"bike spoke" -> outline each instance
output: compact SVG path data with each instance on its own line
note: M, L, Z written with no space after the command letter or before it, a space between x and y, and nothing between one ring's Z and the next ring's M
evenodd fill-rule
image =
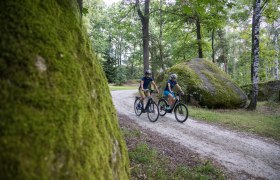
M164 99L160 99L158 103L159 110L159 114L160 116L164 116L166 113L166 108L167 104L165 100Z
M155 103L151 103L148 108L148 117L150 121L155 122L158 118L159 114L157 105Z
M134 103L134 110L136 115L139 116L142 114L142 104L140 100L141 99L136 99Z
M186 105L181 103L179 104L175 107L175 117L178 122L183 122L187 120L188 116L188 110Z

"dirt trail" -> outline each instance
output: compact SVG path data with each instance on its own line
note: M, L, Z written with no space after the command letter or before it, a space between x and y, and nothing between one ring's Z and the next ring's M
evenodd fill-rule
M119 114L124 114L139 124L141 127L149 129L182 145L200 154L201 156L214 159L235 175L244 173L252 175L252 177L258 177L266 179L280 179L280 146L276 142L266 141L261 138L257 138L251 135L244 133L230 131L217 126L211 125L201 122L189 118L185 123L178 123L175 119L174 114L168 114L164 117L160 117L157 122L153 123L148 120L147 114L142 114L139 118L134 114L133 105L136 91L132 90L124 91L113 91L112 93L113 101Z

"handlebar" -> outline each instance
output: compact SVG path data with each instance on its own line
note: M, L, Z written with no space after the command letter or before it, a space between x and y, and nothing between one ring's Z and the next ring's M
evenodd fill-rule
M152 95L152 93L155 94L157 93L157 91L148 89L144 89L144 92L150 92Z
M184 92L179 91L181 92L177 92L174 94L181 96L185 95Z

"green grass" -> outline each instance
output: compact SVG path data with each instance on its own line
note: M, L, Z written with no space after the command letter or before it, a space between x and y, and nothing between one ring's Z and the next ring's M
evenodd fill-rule
M130 147L128 151L129 155L131 171L131 179L187 179L224 179L223 173L220 169L213 166L211 162L194 158L189 159L189 163L191 166L184 164L179 163L172 161L170 157L162 153L155 147L151 147L146 143L146 139L141 131L137 129L122 127L122 131L125 138L128 142Z
M224 179L220 170L216 168L208 161L194 167L190 167L186 165L179 164L175 167L171 167L169 158L161 154L154 148L149 147L146 143L140 141L135 148L129 151L129 156L131 163L131 173L132 177L143 179Z
M217 123L225 126L239 130L256 134L263 136L272 138L276 140L280 140L280 105L275 103L262 102L258 104L257 111L248 111L244 109L238 110L212 110L193 107L189 105L189 115L194 118L197 119L213 123Z
M120 90L137 90L138 88L138 86L134 85L127 85L121 86L109 85L109 87L111 91Z

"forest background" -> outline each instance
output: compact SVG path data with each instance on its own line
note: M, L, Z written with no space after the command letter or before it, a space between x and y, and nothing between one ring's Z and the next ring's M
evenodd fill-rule
M204 58L215 63L230 76L239 86L251 84L252 44L252 29L253 1L243 0L238 0L234 1L230 0L192 0L188 1L176 0L154 0L149 2L149 12L146 14L149 18L149 63L154 76L175 64L198 57ZM137 4L138 1L126 0L107 5L101 0L86 0L84 3L83 15L93 47L98 55L101 57L104 70L109 83L115 83L120 84L130 79L138 79L142 76L144 65L143 67L142 25L138 10L142 11L145 16L145 2L141 1ZM260 32L259 77L259 82L263 82L273 80L279 80L279 57L280 7L280 0L270 0L262 2Z

